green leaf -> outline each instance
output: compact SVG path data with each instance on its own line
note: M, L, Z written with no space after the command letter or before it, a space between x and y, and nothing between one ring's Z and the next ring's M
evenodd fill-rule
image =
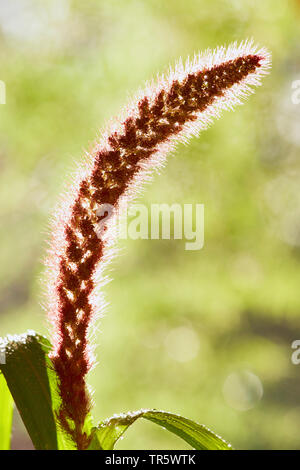
M139 418L144 418L157 424L180 437L192 446L195 450L231 450L232 446L205 426L180 416L162 411L152 410L141 410L134 412L130 412L126 414L116 415L101 423L94 430L94 436L91 444L90 449L94 449L112 450L118 440L130 426Z
M7 386L6 381L2 373L0 373L0 450L9 450L10 448L11 433L13 410L13 400L9 390Z
M57 389L57 385L56 374L52 368L48 355L51 345L46 338L32 331L29 331L22 335L9 336L0 340L0 355L6 359L4 364L0 364L0 368L6 380L9 389L28 432L36 449L43 450L70 449L75 448L70 441L63 433L58 426L56 422L54 413L60 403L60 399Z

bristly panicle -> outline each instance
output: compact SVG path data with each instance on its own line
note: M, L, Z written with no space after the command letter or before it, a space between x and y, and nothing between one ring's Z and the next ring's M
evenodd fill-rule
M49 315L54 327L53 349L50 356L57 373L62 404L58 413L59 422L80 449L87 449L89 439L84 430L85 421L90 410L91 402L84 378L92 365L88 348L88 329L97 309L94 292L97 271L102 265L107 249L106 225L98 230L101 219L98 208L108 203L115 211L119 206L121 201L130 195L149 170L161 163L177 141L183 141L207 127L214 118L219 117L221 109L231 108L252 91L249 85L259 85L261 76L266 73L270 63L270 55L264 50L258 50L248 41L239 46L235 45L199 56L185 66L179 65L165 78L160 78L156 84L149 84L144 93L139 95L133 105L125 110L124 119L113 121L110 128L87 156L84 167L79 171L75 182L58 213L48 265L51 272Z

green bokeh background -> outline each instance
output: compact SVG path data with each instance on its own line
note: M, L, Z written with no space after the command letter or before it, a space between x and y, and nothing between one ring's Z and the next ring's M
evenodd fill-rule
M220 121L187 146L180 145L162 172L138 199L142 203L205 203L205 247L200 251L186 251L182 240L128 240L117 242L120 251L107 272L114 280L103 288L109 307L92 335L98 362L88 379L94 391L96 419L105 418L115 413L149 407L175 412L207 425L231 442L235 448L260 449L300 448L300 367L291 363L291 342L300 337L300 157L300 106L292 103L292 82L300 78L300 1L276 0L110 0L105 2L61 0L0 0L0 79L6 83L6 105L0 105L0 281L0 335L20 333L29 328L47 334L47 323L43 307L43 259L46 253L49 219L60 194L81 156L97 133L144 81L163 71L179 57L185 58L197 51L251 37L271 50L273 55L272 73L245 106L232 113L225 113ZM180 440L152 424L141 422L132 427L118 448L131 449L187 449ZM17 415L14 423L13 448L30 448L30 442Z

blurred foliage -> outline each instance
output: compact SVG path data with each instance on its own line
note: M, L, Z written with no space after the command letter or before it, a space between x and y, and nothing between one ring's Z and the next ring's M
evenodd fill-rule
M163 71L180 56L184 58L196 51L250 37L273 52L273 72L246 105L235 113L226 113L219 122L188 146L179 146L166 168L138 200L145 203L205 203L205 247L199 252L184 251L184 241L144 240L118 242L120 252L108 271L114 280L103 289L110 306L93 335L98 364L88 378L94 390L95 414L98 419L131 409L154 407L187 416L216 430L237 448L300 448L299 368L291 363L291 342L300 335L300 222L300 171L299 146L300 106L291 104L292 81L300 77L299 25L300 2L293 0L221 0L208 2L204 0L111 0L107 2L60 0L0 0L0 42L1 78L7 85L6 105L0 105L0 221L1 227L0 264L0 335L23 332L30 328L46 334L47 324L43 307L43 260L47 247L49 217L84 150L106 122L144 81ZM139 423L129 431L119 448L143 448L154 449L183 448L182 442L149 423ZM14 448L29 448L30 444L17 416L14 425ZM194 353L186 355L187 343Z

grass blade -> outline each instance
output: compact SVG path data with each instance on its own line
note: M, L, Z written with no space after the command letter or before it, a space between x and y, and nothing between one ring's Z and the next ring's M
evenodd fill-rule
M118 440L125 432L137 419L142 418L146 419L158 425L175 434L188 443L196 450L231 450L232 446L205 426L178 415L162 411L152 410L139 410L141 411L131 412L110 418L102 423L96 428L91 448L95 449L112 450Z
M13 400L9 390L7 386L6 381L2 373L0 373L0 450L10 450L11 432L13 411Z
M5 359L5 364L0 364L0 370L4 375L8 387L18 409L27 430L36 449L43 450L69 449L73 448L72 443L69 442L58 427L55 418L55 410L59 405L60 399L56 387L56 376L51 366L48 354L51 346L48 340L44 337L34 332L30 331L22 335L9 336L0 340L0 353Z

